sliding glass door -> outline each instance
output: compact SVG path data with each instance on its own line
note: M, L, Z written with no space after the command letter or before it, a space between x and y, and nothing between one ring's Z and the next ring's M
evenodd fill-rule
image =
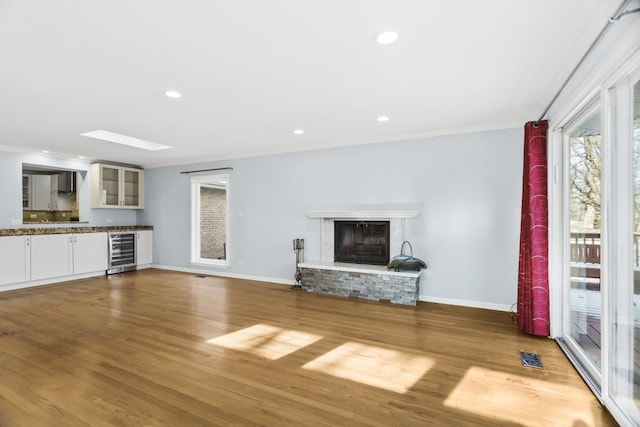
M565 134L565 142L567 149L567 161L568 178L567 223L565 228L568 232L566 239L569 243L569 259L565 270L569 273L566 279L566 300L565 339L590 377L592 382L599 385L601 381L602 343L602 318L601 233L602 215L601 202L602 144L600 112L600 102L594 102L585 112L576 118Z
M622 425L640 425L640 53L635 61L603 83L599 96L589 102L555 131L556 141L563 144L562 226L563 256L562 274L563 292L561 345L592 388Z
M633 405L636 412L640 409L640 297L640 78L637 78L633 86L632 107L632 157L633 161L632 176L633 223L632 240L633 277L631 279L630 299L632 303L629 315L624 317L629 321L630 334L627 339L633 342L633 367L627 380L632 382Z
M611 251L612 283L609 311L612 322L611 333L611 354L609 372L610 383L609 395L619 409L640 425L640 71L620 81L611 91L611 133L615 138L617 151L611 153L613 160L611 178L614 184L612 189L611 240L615 250Z

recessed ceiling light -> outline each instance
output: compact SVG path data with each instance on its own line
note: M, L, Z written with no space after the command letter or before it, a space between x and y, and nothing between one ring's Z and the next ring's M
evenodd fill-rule
M168 90L164 92L166 96L172 98L179 98L183 95L179 92L174 90Z
M389 117L387 116L379 116L377 119L377 121L381 122L385 122L389 121Z
M85 159L85 156L78 156L78 159Z
M394 31L385 31L378 34L375 39L376 43L384 45L390 44L394 42L398 39L399 35Z
M301 135L304 134L304 130L302 129L297 129L292 132L297 135Z
M95 130L97 131L92 131L81 134L81 135L96 139L120 144L143 149L153 151L168 149L173 147L165 145L128 136L104 130Z
M51 152L47 150L42 150L42 153L48 154Z

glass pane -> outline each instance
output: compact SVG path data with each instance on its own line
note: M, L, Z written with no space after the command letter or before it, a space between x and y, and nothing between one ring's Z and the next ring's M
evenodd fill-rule
M601 201L600 197L601 161L601 126L599 110L584 119L569 136L569 204L570 256L569 299L570 311L569 334L581 349L585 357L600 371L601 363L601 288L600 253Z
M124 200L126 206L139 206L139 180L140 174L136 171L126 170L125 168L124 173Z
M633 237L633 285L632 294L633 308L633 338L632 342L634 363L633 370L633 395L636 408L640 405L640 318L639 314L640 306L640 81L634 85L633 94L633 120L632 129L633 141L633 173L632 178L634 230Z
M200 184L200 257L204 259L222 260L226 260L227 256L226 250L227 222L227 197L226 182L222 181L212 182L204 184Z
M22 192L23 208L27 210L30 206L29 205L29 199L30 181L28 176L23 175L22 178Z
M119 203L119 169L117 168L103 167L102 172L102 205L110 205L117 206Z
M610 394L620 411L637 425L640 425L640 82L628 87L624 81L616 90L622 101L616 107L621 109L616 116L616 128L621 138L618 142L622 150L618 161L627 164L631 163L630 185L629 190L624 186L624 193L620 195L620 207L627 207L617 215L620 224L624 224L613 238L621 253L627 255L616 260L615 280L611 288L611 316L613 321L610 360ZM632 94L631 98L627 98L627 90ZM632 116L627 115L627 111L632 112ZM629 99L630 104L623 105Z

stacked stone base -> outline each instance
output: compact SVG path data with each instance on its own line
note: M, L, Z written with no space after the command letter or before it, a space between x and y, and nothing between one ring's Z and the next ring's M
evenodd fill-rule
M308 267L301 266L302 277L301 281L302 289L310 292L365 299L415 306L417 302L419 293L419 283L420 275L418 271L410 273L374 270L370 272L357 271Z

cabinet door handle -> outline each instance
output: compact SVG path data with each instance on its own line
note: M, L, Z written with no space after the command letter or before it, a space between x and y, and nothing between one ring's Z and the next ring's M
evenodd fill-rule
M24 267L24 278L26 279L30 279L29 275L30 259L30 255L26 251L29 247L30 243L30 239L28 236L25 240L25 246L26 244L25 251L25 257L28 261L25 262Z

